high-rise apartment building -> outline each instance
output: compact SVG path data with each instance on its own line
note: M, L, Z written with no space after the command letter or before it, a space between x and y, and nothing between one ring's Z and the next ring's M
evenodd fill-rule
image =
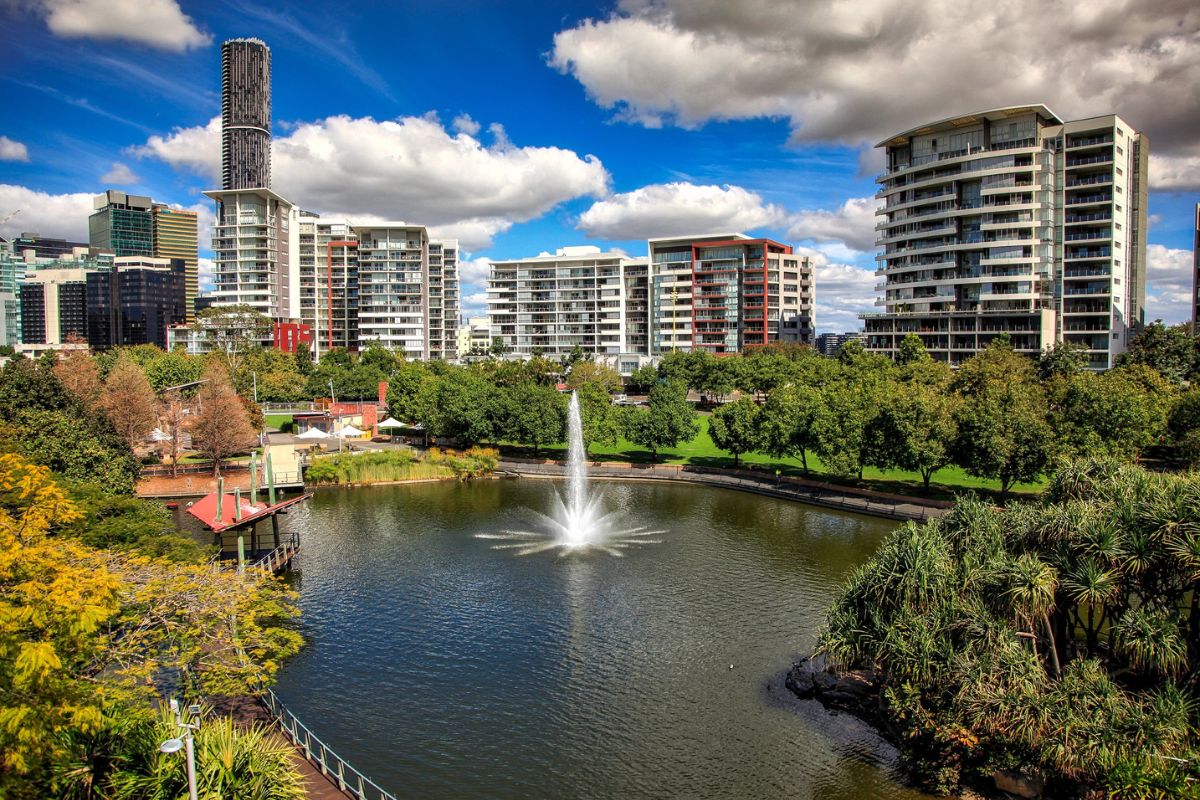
M222 190L240 190L257 188L270 189L271 171L271 53L266 44L259 39L242 38L225 41L222 46Z
M775 342L812 343L815 332L815 279L810 259L795 254L792 247L769 239L722 233L695 236L649 239L650 352L654 356L673 351L704 351L716 354L732 353Z
M292 280L292 239L297 211L291 203L268 189L210 190L204 193L215 201L215 214L212 239L215 305L248 305L277 321L297 317L299 302L299 283Z
M89 271L81 267L41 269L27 274L20 288L21 320L21 344L32 346L55 346L64 344L71 338L86 339L87 330L86 282Z
M359 300L357 239L349 222L326 220L308 212L300 212L298 246L299 314L300 322L308 325L312 333L312 350L316 358L334 348L358 349L358 304Z
M86 275L86 332L88 344L94 349L103 350L118 346L152 344L166 349L168 326L185 323L186 317L186 265L182 259L139 257L118 257L111 270L88 271Z
M355 226L354 231L358 239L359 333L362 348L375 344L401 352L408 358L430 358L430 339L426 315L431 289L428 282L428 265L429 242L426 229L422 226L412 226L401 223L384 223L370 226Z
M525 357L539 351L548 358L557 359L570 355L575 348L596 356L618 356L625 353L643 354L645 349L630 351L632 341L643 346L644 328L639 326L633 334L629 329L628 289L639 295L635 300L635 309L645 315L645 259L634 259L620 252L603 252L595 246L561 247L553 255L545 253L533 258L491 262L487 302L491 335L502 340L508 352Z
M196 212L174 208L157 203L152 206L153 224L153 254L155 258L178 259L184 263L187 320L192 321L195 313L195 299L198 293L198 216Z
M153 202L150 197L131 195L111 189L94 198L94 211L89 218L89 242L91 247L112 252L116 256L154 256L154 227Z
M459 248L457 239L430 240L429 247L428 272L429 278L428 324L430 345L430 358L452 360L458 359L459 285L458 258Z
M43 251L29 245L29 239L25 236L21 252L13 254L11 243L0 242L0 344L15 346L22 344L23 334L21 297L22 289L27 277L40 270L110 270L114 261L111 253L90 248L85 244L77 244L70 250L65 252L55 244ZM37 256L39 252L57 253L51 257ZM54 338L51 329L52 344L60 340ZM48 335L44 332L33 335L40 337ZM48 344L40 339L33 344ZM36 330L44 331L44 324ZM55 243L63 240L48 240ZM44 315L44 307L40 314Z
M1116 115L1064 122L1042 105L1003 108L934 122L898 134L879 144L886 150L886 170L880 177L879 269L882 313L864 315L867 350L894 355L905 334L916 333L933 357L957 365L1005 333L1018 351L1033 355L1061 340L1084 345L1091 368L1108 369L1144 320L1147 140Z
M865 335L860 332L848 332L844 333L829 333L821 334L816 337L815 347L822 355L830 357L837 355L839 349L844 345L852 341L862 341Z

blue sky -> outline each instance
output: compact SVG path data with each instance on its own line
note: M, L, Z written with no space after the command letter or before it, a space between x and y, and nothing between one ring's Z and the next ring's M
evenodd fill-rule
M742 229L808 248L818 263L819 329L856 329L855 312L873 308L874 141L918 122L1012 103L1045 102L1065 117L1117 112L1152 137L1149 315L1184 320L1191 280L1191 215L1200 185L1200 12L1174 0L1097 1L1086 9L1042 10L1044 4L1021 0L1000 17L982 0L931 2L918 11L898 0L786 2L782 0L627 0L618 4L489 2L260 4L246 0L0 0L0 221L0 235L24 231L85 238L89 196L111 186L187 207L209 207L199 192L215 185L220 40L257 36L272 46L276 191L323 215L407 220L461 238L472 259L464 266L469 309L480 309L486 258L518 258L567 245L591 243L641 254L646 234ZM999 53L995 41L1020 41L1023 52Z

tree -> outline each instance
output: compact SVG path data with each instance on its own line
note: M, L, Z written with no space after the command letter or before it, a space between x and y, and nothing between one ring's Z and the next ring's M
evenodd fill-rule
M65 389L77 398L85 408L94 409L98 406L101 393L101 384L95 360L86 349L68 349L63 351L53 368L53 372ZM67 340L73 343L73 336Z
M874 424L878 426L876 436L880 457L878 466L916 471L920 474L926 491L935 472L951 463L958 432L955 415L961 402L957 395L947 392L945 388L918 383L897 385L889 394Z
M299 342L296 347L294 358L297 370L300 374L306 377L311 373L314 367L312 352L311 348L307 342Z
M658 370L654 367L648 364L639 367L631 373L628 383L630 391L641 394L648 393L650 389L658 380Z
M1043 351L1039 357L1037 367L1038 377L1044 382L1056 377L1070 377L1085 371L1088 365L1087 347L1081 343L1064 341L1055 344Z
M896 362L902 366L930 358L927 349L918 335L910 332L902 339L897 351Z
M1161 320L1156 320L1136 334L1130 343L1127 351L1118 357L1118 364L1143 364L1157 371L1170 381L1178 385L1193 374L1196 364L1196 344L1187 323L1167 327Z
M157 398L142 368L123 354L110 371L104 383L101 404L113 425L125 441L130 450L135 450L154 429L158 418Z
M162 460L171 464L173 477L178 475L178 463L182 447L182 439L186 429L188 409L179 390L170 390L163 395L158 407L158 427L164 436L158 444Z
M613 405L611 396L601 385L594 383L586 383L576 390L579 399L585 454L593 444L616 446L622 430L622 420L618 408Z
M563 395L553 387L527 382L507 388L504 393L505 407L501 424L503 438L519 443L532 445L536 455L543 445L564 441L566 437L566 406Z
M242 359L247 351L260 346L262 342L270 338L273 330L271 319L248 304L210 307L199 312L192 327L203 334L212 343L214 352L219 354L231 375L236 375Z
M508 352L508 347L503 337L494 335L490 349L491 356L500 357Z
M1200 464L1200 387L1194 387L1180 394L1171 408L1169 423L1171 442L1182 460L1186 463L1193 466Z
M34 463L46 466L58 474L74 480L98 480L112 492L131 492L138 470L138 464L106 415L91 411L65 389L53 372L53 365L44 367L26 358L18 358L9 362L0 372L0 452L20 453Z
M759 405L751 398L744 396L733 402L725 404L714 411L710 418L709 433L715 445L733 455L735 469L739 464L741 453L757 451L761 447L762 441L760 422L762 415Z
M1163 439L1174 394L1174 387L1157 372L1142 364L1129 364L1101 374L1086 372L1052 380L1049 384L1055 410L1052 420L1057 436L1064 450L1075 456L1108 455L1128 460L1136 459L1147 448Z
M566 379L567 388L577 389L585 385L594 384L608 393L620 391L622 387L621 375L614 368L589 360L576 360L572 365Z
M824 418L827 411L821 391L811 386L801 384L782 386L771 390L763 407L760 420L763 450L775 458L799 456L805 477L809 474L808 455L819 447L821 433L826 425Z
M627 437L631 442L650 449L654 458L658 458L658 449L666 447L673 447L682 442L691 440L700 432L694 409L687 399L687 386L674 380L656 385L650 392L647 409L631 409L626 419Z
M874 418L879 413L884 387L880 381L870 377L858 380L851 380L826 387L822 393L825 409L819 420L820 426L817 432L817 452L825 466L836 474L862 478L864 467L881 459L873 458L872 445L877 442L870 435Z
M197 451L213 460L214 475L219 475L222 460L233 454L248 450L257 442L257 436L246 409L234 388L223 363L217 360L210 360L202 376L205 382L197 393L196 402L196 412L190 417L188 427Z
M1016 380L1000 380L983 385L976 393L966 396L956 416L959 431L955 447L955 462L976 477L996 479L1001 482L1001 503L1005 500L1014 483L1035 481L1047 468L1055 451L1054 436L1047 418L1047 406L1044 394L1037 385Z

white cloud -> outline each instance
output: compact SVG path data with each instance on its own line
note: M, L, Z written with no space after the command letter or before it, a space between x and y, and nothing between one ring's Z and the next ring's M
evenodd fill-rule
M484 257L461 259L459 263L459 276L462 283L485 288L490 272L491 259Z
M286 136L273 139L272 186L282 195L312 210L359 219L371 217L430 225L439 235L459 238L465 248L478 249L489 245L493 237L516 223L537 218L563 202L581 196L604 196L610 176L597 158L556 147L514 146L497 124L490 128L495 143L490 147L463 131L452 135L435 117L403 117L391 121L338 116L294 125ZM174 130L168 137L152 136L145 144L131 149L136 156L160 158L174 166L217 180L220 166L220 118L215 118L205 126Z
M460 308L460 314L467 317L476 316L486 316L486 292L477 292L463 296Z
M989 0L864 0L852 3L833 0L622 0L608 19L586 21L556 34L548 63L578 80L597 104L614 110L619 118L654 126L670 123L693 127L709 121L763 117L787 119L796 141L835 141L853 145L870 144L911 125L984 108L1043 101L1058 113L1077 118L1116 111L1148 134L1157 152L1196 154L1195 131L1200 128L1200 6L1192 0L1101 0L1069 4L1024 0L996 3Z
M1161 319L1169 324L1190 321L1192 313L1193 253L1186 249L1173 249L1157 244L1148 244L1147 249L1146 301L1147 309L1147 320Z
M1184 191L1200 191L1200 147L1196 147L1196 153L1176 156L1160 156L1152 154L1149 160L1149 185L1155 190Z
M49 238L62 238L79 242L88 242L88 217L93 211L93 195L89 193L49 194L18 185L0 184L0 219L11 216L8 221L0 225L0 236L10 237L18 235L22 232L36 232Z
M211 258L203 257L198 257L198 281L200 291L204 292L211 291L214 287L214 264Z
M219 184L221 176L221 117L212 118L205 126L173 129L168 136L153 135L143 145L127 148L128 153L140 158L155 158L165 161L175 168L189 171L213 181L215 186Z
M784 218L784 210L765 202L760 195L737 186L696 185L685 181L647 186L598 201L580 215L577 227L595 238L618 240L644 239L654 236L668 236L710 231L740 232L772 225Z
M452 124L456 132L467 134L469 136L473 136L477 135L481 128L480 124L472 118L469 114L464 113L455 117Z
M28 162L29 160L27 148L25 144L11 139L5 136L0 136L0 161L15 161Z
M120 162L114 162L110 170L100 176L100 182L115 185L127 185L139 183L140 179L131 169L128 165Z
M176 0L41 0L31 5L44 17L50 31L57 36L65 38L117 39L135 42L159 49L180 52L209 45L213 36L200 30L189 16L183 13Z
M797 212L790 220L788 236L796 240L811 240L817 242L842 242L851 250L865 252L873 250L875 245L878 201L874 197L850 198L836 211L814 210ZM851 254L839 253L836 257L853 258Z

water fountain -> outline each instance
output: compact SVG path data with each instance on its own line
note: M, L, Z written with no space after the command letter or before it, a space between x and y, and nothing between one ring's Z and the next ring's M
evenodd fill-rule
M479 538L510 540L506 544L495 545L495 549L514 549L519 556L558 548L563 553L593 548L618 556L622 555L621 551L636 545L655 543L659 540L646 538L665 532L642 527L620 528L618 524L624 515L622 509L605 513L603 509L603 493L599 491L589 492L586 451L584 444L582 419L577 392L573 391L568 408L568 459L564 495L556 495L553 515L530 510L541 530L478 534Z

